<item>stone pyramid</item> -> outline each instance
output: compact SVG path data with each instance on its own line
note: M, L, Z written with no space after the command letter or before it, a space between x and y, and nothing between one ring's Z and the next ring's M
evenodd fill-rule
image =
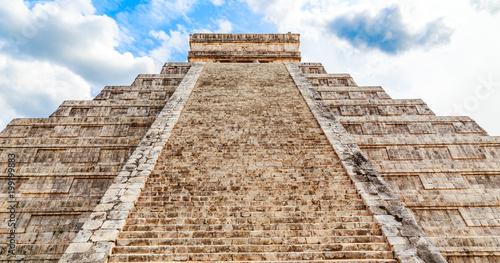
M353 263L440 262L473 263L500 262L500 138L490 136L470 118L436 116L421 99L393 99L379 86L358 86L348 74L328 74L320 63L301 63L299 34L192 34L187 63L165 63L160 74L140 74L131 86L107 86L91 101L66 101L48 118L14 119L0 135L0 160L2 167L2 193L0 262L336 262ZM9 184L13 180L15 195L8 194Z

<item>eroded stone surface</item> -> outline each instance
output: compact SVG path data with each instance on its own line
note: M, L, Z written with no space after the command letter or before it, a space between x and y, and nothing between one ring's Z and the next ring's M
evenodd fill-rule
M365 155L352 139L327 105L320 99L319 95L309 81L302 73L297 64L287 63L287 68L327 137L355 185L360 194L367 203L369 211L373 214L377 222L381 224L385 235L393 248L400 262L447 262L435 247L428 241L426 235L415 220L404 207L397 197L374 168ZM410 155L412 151L406 150L404 156Z
M395 262L393 254L340 162L283 64L218 64L208 63L195 88L161 155L119 237L109 262L220 261L329 261L357 262L365 260L376 262Z
M185 200L184 192L192 193L194 188L182 188L178 185L162 185L159 190L169 189L180 196L174 201L187 205L189 200L202 208L197 213L209 214L217 219L201 222L184 217L147 220L148 213L135 218L137 227L156 225L165 233L171 225L180 226L176 230L192 248L190 252L183 246L163 242L172 238L118 239L116 252L130 253L130 247L142 247L134 254L149 253L152 260L163 260L161 253L172 253L173 261L248 260L282 260L275 251L254 252L272 247L285 252L290 260L334 260L342 256L365 258L364 250L384 252L388 247L372 244L385 242L381 235L369 231L359 239L334 239L323 236L336 227L344 227L334 231L357 231L371 222L314 223L281 221L271 222L269 217L255 215L270 210L277 219L293 212L303 221L318 211L308 211L314 207L323 209L335 200L340 202L350 195L334 195L328 200L301 199L322 191L330 193L344 189L333 182L304 174L306 180L295 180L268 172L254 182L245 177L246 171L238 160L264 146L298 142L284 140L283 130L273 130L257 138L251 130L223 132L219 129L206 130L201 141L215 143L224 138L241 142L228 147L231 151L219 152L212 157L203 152L187 153L181 150L169 154L163 147L173 126L171 116L178 116L187 95L171 97L191 67L191 63L166 63L160 74L140 74L131 86L111 86L104 88L93 101L66 101L48 118L14 119L0 135L0 163L6 169L8 153L16 153L18 202L16 234L17 244L16 256L6 258L5 244L0 246L0 262L56 262L66 250L64 262L103 262L116 244L112 241L122 227L150 174L157 176L156 158L162 151L175 160L195 158L193 165L211 160L204 171L213 177L187 178L182 182L209 188L214 198L232 210L229 214L214 214L206 199ZM304 75L297 84L315 87L306 89L304 95L320 123L326 136L332 138L343 167L354 183L366 206L380 223L380 229L400 260L408 262L440 262L443 258L431 251L433 244L449 262L490 263L500 261L500 191L500 139L491 137L469 117L436 116L421 99L392 99L380 86L358 86L349 74L328 74L320 63L301 63L296 65ZM199 34L192 37L190 59L226 62L279 62L300 60L298 34L235 35L229 34ZM260 89L279 84L258 75L245 74L240 80L259 82L258 92L245 94L233 100L209 101L217 107L227 106L227 113L213 121L221 128L233 124L224 122L268 92ZM269 97L265 105L247 111L258 116L273 116L283 127L297 128L296 123L285 120L307 117L272 115L279 111L288 112L285 108L276 108L281 102L294 96L282 92ZM266 201L261 195L270 191L288 193L283 187L299 182L310 191L295 201L293 195ZM276 166L284 161L275 160L272 146L257 160L248 157L243 163L251 165L250 172ZM307 162L300 163L312 169L321 169L327 155L323 153L312 156L294 151L283 160L308 157ZM225 171L212 171L220 163L214 160L229 156L235 148L242 151L226 165L239 172L223 178ZM316 144L321 135L314 126L301 131L301 139L313 146L307 152L324 145ZM215 184L221 184L227 190L245 192L231 203ZM230 258L221 258L213 251L230 251L236 247L246 249ZM226 89L223 80L232 77L215 73L210 83L222 84L212 89ZM260 189L232 187L237 183L248 183L254 188L258 182L267 182L271 188ZM0 218L8 219L6 194L0 194L2 201ZM217 236L218 231L224 233L248 233L248 238ZM259 211L241 210L251 201L267 206L252 206ZM258 117L247 122L253 128L266 123ZM191 167L180 167L175 172L182 178ZM211 253L194 253L208 244L210 240ZM199 122L178 129L195 132ZM247 64L237 70L242 72L256 66ZM8 229L2 227L0 237L5 240ZM370 259L363 262L381 262L393 259ZM237 243L243 240L257 241L263 244ZM349 214L344 218L365 218L360 215ZM207 232L214 235L206 239L198 238ZM297 138L298 134L290 130L289 138ZM128 259L138 261L148 257L139 256ZM297 237L289 238L288 233L302 233ZM264 237L270 231L283 234ZM329 161L338 166L338 160L332 157ZM294 79L302 73L293 69ZM320 255L307 251L327 251ZM6 190L7 180L3 177L2 184ZM278 224L274 229L266 228L270 224ZM151 235L161 230L144 231ZM241 91L230 89L226 95ZM201 108L208 114L213 108ZM150 127L154 123L165 130ZM163 118L156 118L163 108ZM190 140L181 134L179 140ZM149 202L150 207L156 209L155 203ZM90 243L92 237L100 242Z
M473 262L486 263L500 261L499 237L500 233L498 222L500 215L498 208L500 179L499 175L500 141L498 137L487 136L486 132L469 117L461 116L435 116L427 106L416 100L393 100L385 95L381 87L355 87L355 91L364 92L367 99L363 100L358 93L356 101L348 92L349 88L334 85L332 80L323 78L324 74L321 64L304 63L299 66L339 120L387 183L426 233L430 242L437 247L449 262ZM382 228L394 232L394 228ZM312 74L310 68L317 72Z
M137 198L160 153L161 146L167 141L174 126L203 68L203 63L194 63L161 112L132 155L114 181L102 198L100 204L89 217L93 220L87 222L71 245L58 262L69 262L104 262L114 246L114 242L125 224L125 220L134 206L134 202Z
M15 119L0 134L0 162L3 176L0 180L3 189L7 189L7 154L16 154L16 177L17 207L16 212L18 220L16 237L17 245L16 255L25 262L56 262L72 240L73 240L84 223L88 223L86 227L94 229L100 226L103 222L89 216L130 156L190 67L190 63L167 63L162 70L162 74L139 76L131 86L106 86L93 101L66 101L48 118ZM0 237L3 241L0 245L0 261L11 261L13 257L7 258L6 244L8 229L5 223L0 228ZM5 222L9 216L7 198L2 192L1 197L0 221Z

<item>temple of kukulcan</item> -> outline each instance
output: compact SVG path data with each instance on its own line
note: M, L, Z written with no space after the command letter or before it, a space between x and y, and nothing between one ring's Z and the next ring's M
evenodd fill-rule
M358 86L348 73L327 73L321 63L301 62L299 34L191 34L188 62L167 62L159 74L140 74L130 86L106 86L92 101L64 101L50 117L13 119L0 134L1 199L0 262L120 263L129 262L260 262L416 263L420 262L481 263L500 263L500 137L491 137L468 116L436 116L421 99L393 99L379 86Z

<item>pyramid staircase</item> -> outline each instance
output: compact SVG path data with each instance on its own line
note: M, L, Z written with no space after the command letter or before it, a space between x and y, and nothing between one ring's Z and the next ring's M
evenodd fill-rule
M126 222L125 226L118 238L109 262L251 261L368 262L396 262L377 224L365 206L322 131L300 94L283 64L210 64L206 65L160 157Z

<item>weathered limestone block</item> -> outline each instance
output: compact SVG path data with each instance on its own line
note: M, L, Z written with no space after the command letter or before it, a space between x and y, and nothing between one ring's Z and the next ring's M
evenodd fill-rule
M420 174L419 176L424 188L427 189L457 189L468 188L468 185L461 174L455 173L435 173L431 174Z
M405 135L410 133L410 131L408 125L404 124L387 124L385 125L386 129L384 132L387 134L396 135Z
M104 125L101 131L100 137L120 137L127 136L128 134L129 125Z
M359 106L342 106L341 105L340 110L341 115L346 116L361 116L365 115L365 113L364 109Z
M104 117L109 116L111 109L112 108L106 107L93 107L88 111L86 116L89 117Z
M321 95L323 99L328 100L343 99L347 99L347 96L339 94L338 92L321 92L320 95Z
M28 135L31 131L31 127L29 126L9 126L0 133L0 137L12 138L15 137L27 137Z
M431 134L435 133L435 132L431 123L415 123L411 124L407 124L407 126L409 130L410 133L415 134Z
M378 109L380 113L380 115L399 115L403 114L403 110L402 109L403 107L396 106L390 105L392 106L378 106Z
M80 129L80 127L78 126L55 126L53 131L51 135L51 137L74 137L78 136Z
M477 123L473 122L454 122L453 125L458 133L485 133L485 132Z
M422 154L424 160L441 160L448 159L448 160L452 159L449 151L447 147L441 147L420 147L420 151Z
M363 133L361 134L372 134L370 135L377 134L385 134L389 132L386 129L386 125L383 123L363 123L362 126Z
M98 125L100 126L81 126L79 135L77 136L81 138L84 137L97 137L101 134L102 130L102 126Z
M299 66L301 70L304 74L327 74L327 73L321 63L300 63Z
M475 145L449 145L447 146L450 152L453 159L482 159L486 158L486 156L482 147Z
M390 160L421 160L423 159L420 148L416 146L388 146L387 150Z
M500 207L460 207L459 211L465 222L469 227L500 227Z
M423 115L435 115L431 109L425 104L423 105L417 105L415 106L418 112L418 114Z
M350 98L351 99L355 100L358 99L367 99L367 97L365 93L363 92L350 92L348 93Z
M73 177L63 178L51 177L47 177L35 178L31 177L28 181L23 183L19 190L22 194L32 194L53 193L57 193L59 194L64 193L68 193L70 189L74 179Z

